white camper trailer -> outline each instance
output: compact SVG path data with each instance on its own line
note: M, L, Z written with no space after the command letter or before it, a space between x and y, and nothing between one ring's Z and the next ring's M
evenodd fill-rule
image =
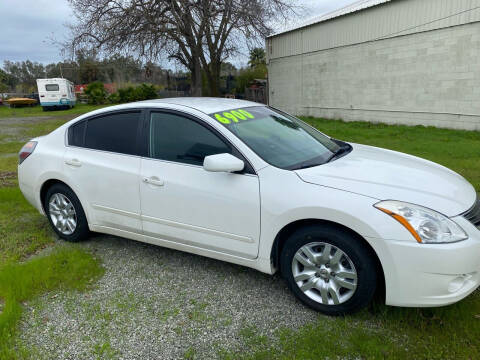
M52 78L50 79L37 79L38 93L39 93L40 103L44 110L48 110L56 108L71 108L75 106L76 100L74 89L74 84L69 80L62 78Z

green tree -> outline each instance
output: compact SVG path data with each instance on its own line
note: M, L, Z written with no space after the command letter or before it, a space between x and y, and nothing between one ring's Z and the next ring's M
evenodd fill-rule
M16 90L23 92L31 92L37 90L36 79L45 77L45 69L44 65L40 63L27 60L27 61L18 62L4 61L4 68L5 72L15 79L14 86L11 87L13 91L13 88L17 88Z
M248 63L251 68L255 68L259 65L265 65L266 63L266 54L264 49L262 48L255 48L250 51L249 61Z
M265 64L260 64L253 68L249 68L241 70L240 74L236 80L236 93L245 93L245 88L249 86L251 82L255 79L265 79L267 75L267 68Z
M8 77L8 74L4 71L1 68L0 71L0 93L6 92L8 89L7 81Z

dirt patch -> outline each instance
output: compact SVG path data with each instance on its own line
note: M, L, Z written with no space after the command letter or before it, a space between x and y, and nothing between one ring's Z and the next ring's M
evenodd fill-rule
M0 118L0 126L19 125L28 126L29 124L33 124L44 121L52 120L56 119L65 121L70 120L81 115L79 114L65 114L67 115L45 116L40 116L18 117L10 117Z
M31 126L40 123L42 123L54 120L62 121L66 122L80 115L71 115L47 116L17 117L0 118L0 136L1 142L10 142L17 141L21 142L30 140L31 136L25 134L26 130Z
M17 173L16 172L6 171L0 171L0 187L9 187L16 186Z

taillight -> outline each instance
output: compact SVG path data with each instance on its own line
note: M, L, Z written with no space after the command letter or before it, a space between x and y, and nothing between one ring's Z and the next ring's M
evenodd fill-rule
M19 164L21 164L26 158L32 154L36 147L37 143L36 141L29 141L29 142L25 144L22 148L19 153Z

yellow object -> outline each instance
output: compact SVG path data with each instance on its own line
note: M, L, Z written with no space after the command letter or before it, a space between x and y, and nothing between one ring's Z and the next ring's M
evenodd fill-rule
M37 103L37 100L28 98L12 98L5 101L11 106L24 105L32 105Z
M237 109L239 110L233 110L229 112L223 112L223 116L219 114L214 114L214 117L220 122L224 124L230 124L231 120L236 123L240 121L237 119L243 120L247 120L247 118L253 119L255 115L253 115L247 111L242 109Z

